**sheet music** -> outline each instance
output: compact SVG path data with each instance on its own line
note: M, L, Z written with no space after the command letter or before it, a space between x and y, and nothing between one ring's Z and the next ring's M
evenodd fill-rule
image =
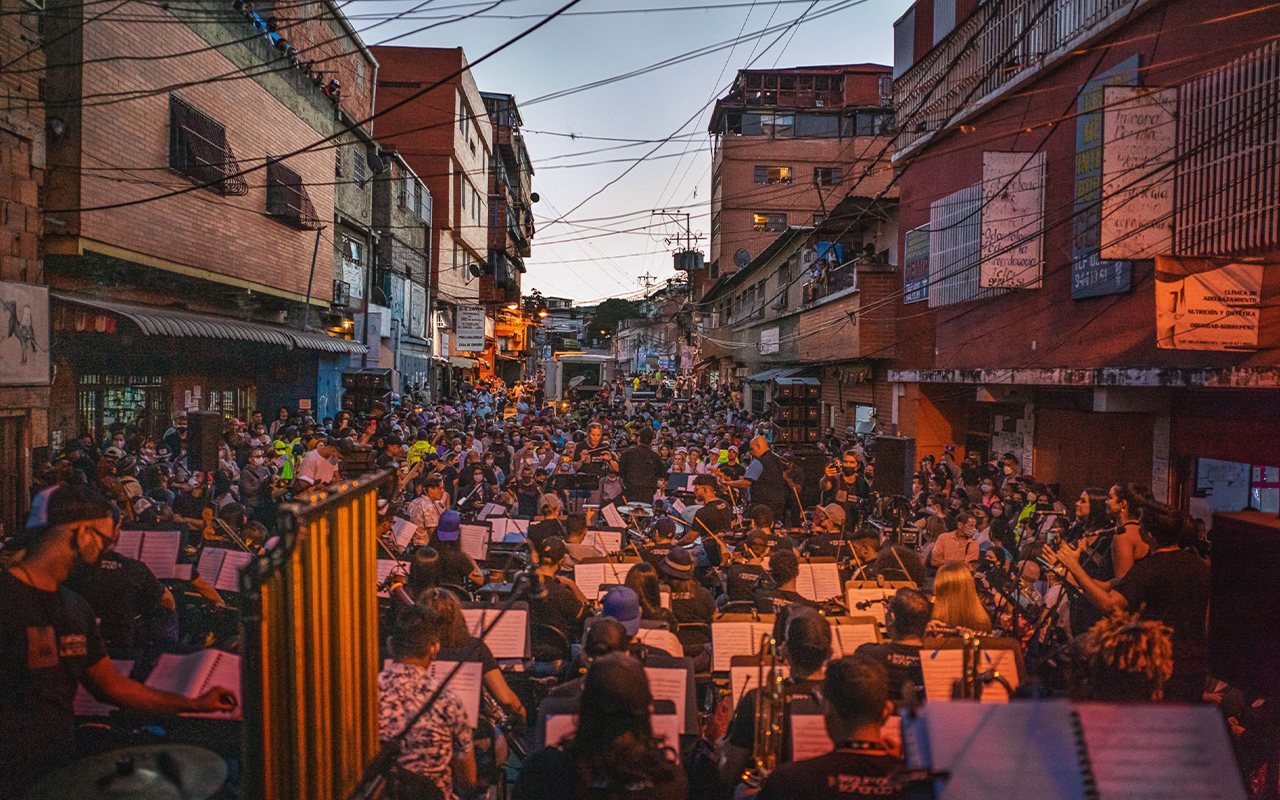
M182 531L147 531L143 533L138 559L147 565L159 580L168 580L174 577L174 570L182 545Z
M660 607L670 610L671 606L671 596L670 589L668 588L660 590Z
M817 714L790 714L790 721L792 753L792 761L798 761L824 755L834 750L834 744L826 731L824 716Z
M588 530L583 541L583 546L595 547L603 553L616 553L622 549L622 531L597 530Z
M743 665L739 666L732 666L730 670L730 684L732 695L731 703L734 708L746 693L759 685L759 668L754 665ZM789 677L789 666L785 664L780 664L779 669L783 677Z
M953 683L961 679L963 667L963 650L959 647L934 650L921 650L921 662L926 696L930 702L951 701ZM980 650L981 672L994 668L1016 690L1019 684L1014 651L1010 649L984 649ZM981 702L986 703L1007 703L1009 699L1008 691L998 682L992 681L983 686Z
M667 487L667 491L682 491L680 492L690 491L689 486L690 478L694 476L687 473L673 473L668 476Z
M147 686L184 695L190 698L198 697L215 686L221 686L232 691L239 702L241 694L240 656L215 649L206 649L188 655L162 654L145 682ZM229 712L186 714L183 716L226 719L241 719L241 707L238 701L235 711Z
M196 571L200 577L220 591L239 592L239 571L252 562L252 555L243 551L207 547L203 549Z
M675 705L675 718L680 721L682 729L685 720L689 673L685 668L662 668L645 666L645 671L647 675L652 696L656 700L671 700Z
M554 746L573 735L577 728L577 714L556 714L547 716L545 722L545 740L548 747Z
M833 562L809 563L803 563L799 565L799 572L796 583L796 591L807 599L820 602L841 596L841 584L837 564Z
M687 507L683 501L678 498L675 498L668 501L673 511L677 514L683 514Z
M492 516L500 516L506 513L507 510L505 506L494 502L490 502L485 504L477 516L478 521L486 521Z
M380 559L376 561L377 586L381 587L391 573L399 568L401 572L407 575L408 565L403 562L386 559ZM379 588L377 592L377 596L385 598L390 596L387 590Z
M847 607L851 613L871 615L875 617L877 622L882 625L885 623L885 613L887 606L887 601L892 599L896 593L896 589L872 587L873 588L847 588L845 594ZM866 608L858 608L856 604L866 601L877 601L869 603ZM878 602L882 600L886 602Z
M122 530L114 548L116 552L130 558L139 559L141 548L143 531L135 530Z
M591 600L597 600L600 596L600 589L602 585L624 584L629 571L634 565L630 563L611 562L603 562L576 564L574 568L574 581L586 597Z
M1076 705L1099 797L1103 800L1242 800L1246 797L1219 708L1210 706L1169 706L1149 704L1104 705L1084 703Z
M951 773L940 796L949 800L989 800L993 798L1035 798L1039 800L1086 800L1087 795L1078 751L1077 732L1068 701L1038 701L993 705L965 702L926 704L923 713L930 768ZM1157 795L1163 800L1188 796L1179 790ZM1160 762L1156 774L1165 769L1165 762Z
M730 670L732 656L753 655L758 652L762 636L772 633L774 623L772 619L765 621L720 621L712 623L713 671L726 672Z
M392 529L391 534L394 541L401 551L410 546L412 540L418 529L418 526L408 520L397 517L392 518Z
M460 529L459 540L462 551L477 561L484 561L487 557L488 542L490 535L490 529L488 525L468 524L461 524Z
M474 662L463 662L462 666L449 682L445 690L452 693L462 702L470 728L478 727L479 712L483 675L483 663L476 661ZM429 669L429 675L437 680L442 682L459 662L438 660L432 662Z
M651 727L654 733L664 746L675 752L677 761L680 753L679 736L683 726L683 717L675 714L655 714L651 715Z
M175 564L172 575L173 579L185 580L190 581L193 577L193 573L194 565L186 563L184 564Z
M602 506L601 513L608 526L612 528L626 528L627 524L622 517L620 513L615 505L610 504Z
M832 649L834 659L854 654L857 648L863 644L879 642L878 628L872 620L864 623L843 623L837 618L829 618L832 634Z
M523 536L527 536L529 520L515 519L507 517L495 517L489 520L491 532L490 541L502 542L508 532L518 532Z
M77 717L108 717L112 711L118 710L116 706L98 700L82 685L78 684L73 701L73 714ZM112 659L111 663L119 675L127 677L131 672L134 664L133 660L120 660Z
M666 630L640 628L637 633L637 638L642 643L660 650L674 657L684 657L683 648L676 634Z
M483 638L496 659L524 659L528 653L528 608L513 607L507 612L493 629ZM484 629L496 619L500 609L495 608L464 608L463 612L470 634L475 637L480 637Z

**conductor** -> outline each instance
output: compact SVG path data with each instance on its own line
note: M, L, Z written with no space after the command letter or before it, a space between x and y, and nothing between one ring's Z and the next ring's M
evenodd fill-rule
M754 458L741 479L726 482L726 485L736 489L746 488L750 490L750 500L752 504L765 504L772 510L776 519L782 519L789 490L789 486L785 478L785 472L781 458L771 450L768 441L762 436L757 436L750 440L749 446Z

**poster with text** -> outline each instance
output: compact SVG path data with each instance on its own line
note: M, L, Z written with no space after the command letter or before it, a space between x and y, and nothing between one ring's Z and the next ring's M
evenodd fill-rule
M907 231L904 236L904 256L903 261L904 293L903 304L929 300L929 276L930 232L929 225Z
M1166 349L1235 351L1249 351L1257 348L1263 266L1259 264L1231 263L1201 271L1189 272L1187 267L1206 261L1199 259L1180 259L1157 257L1156 262L1156 322L1158 347Z
M485 347L485 322L486 318L484 308L480 306L458 306L456 315L454 350L460 352L482 352Z
M0 282L0 385L15 386L49 385L50 381L50 338L48 287L14 282Z
M1101 258L1106 259L1148 259L1171 252L1173 243L1173 159L1177 146L1176 89L1153 90L1125 85L1105 88L1102 206L1101 221Z
M981 288L1031 289L1040 287L1043 262L1043 239L1045 162L1044 153L1006 152L983 152L983 161L980 284Z

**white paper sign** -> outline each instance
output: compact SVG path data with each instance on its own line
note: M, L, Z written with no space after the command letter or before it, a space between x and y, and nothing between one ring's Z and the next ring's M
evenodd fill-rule
M1165 349L1203 350L1255 350L1258 344L1259 310L1263 271L1262 264L1228 264L1216 269L1178 276L1186 271L1181 260L1158 258L1156 266L1156 307L1157 347Z
M1032 155L1027 153L983 152L980 286L984 288L1039 288L1043 263L1043 241L1045 160L1043 151Z
M485 344L485 326L486 316L483 306L458 306L456 317L454 350L462 352L479 352L484 350Z
M1101 258L1118 260L1145 259L1172 252L1174 199L1172 162L1177 146L1177 89L1156 90L1127 86L1105 87L1102 203L1101 216Z

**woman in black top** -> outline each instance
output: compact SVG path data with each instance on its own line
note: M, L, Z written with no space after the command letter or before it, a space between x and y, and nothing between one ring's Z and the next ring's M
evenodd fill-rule
M609 653L592 662L583 684L577 733L558 746L550 746L528 759L513 793L515 800L560 800L632 798L648 800L683 800L688 794L688 781L674 754L653 735L651 724L652 697L642 664L625 653Z
M428 589L417 597L417 604L429 606L442 616L444 624L444 633L441 638L441 649L436 659L443 661L474 661L482 663L483 686L508 713L522 720L526 713L522 704L505 680L498 663L487 643L470 635L459 599L452 592L437 587Z

